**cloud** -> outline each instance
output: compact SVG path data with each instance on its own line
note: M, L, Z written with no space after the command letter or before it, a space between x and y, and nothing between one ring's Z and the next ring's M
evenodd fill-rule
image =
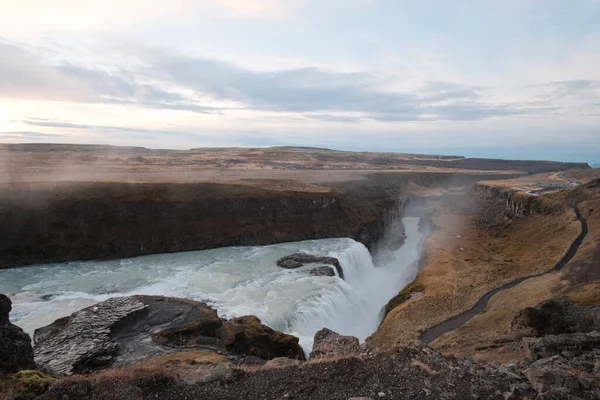
M365 118L384 121L455 120L477 120L494 116L522 114L526 112L544 111L546 109L516 104L488 104L481 99L482 88L453 82L430 82L413 91L392 91L385 88L388 78L362 72L340 72L311 67L273 71L260 71L248 69L226 62L208 59L166 55L162 53L155 61L153 68L156 75L183 87L194 90L215 100L232 102L248 109L277 112L318 113L316 119L356 121L357 117L324 117L324 112L342 112L363 113Z
M496 117L552 112L552 107L528 102L493 102L487 95L487 88L457 82L431 81L410 90L393 90L394 84L403 77L365 72L347 72L309 67L264 71L247 68L220 60L179 55L160 49L130 47L129 51L136 62L126 68L122 65L89 67L73 62L61 61L58 53L52 63L18 46L0 43L0 95L9 98L123 105L211 114L226 114L230 111L259 111L288 117L294 114L310 119L330 122L351 123L369 119L384 122L415 121L475 121ZM572 89L585 90L586 84L572 83Z
M60 101L83 103L133 104L144 107L183 110L208 113L219 111L209 107L204 107L196 104L190 99L178 93L166 90L154 85L136 82L136 75L117 68L110 72L99 68L88 68L67 62L51 63L35 55L21 47L0 42L0 96L16 99Z
M596 80L580 80L554 81L532 86L532 90L537 91L537 97L540 101L550 105L554 105L556 109L563 113L586 116L594 116L600 113L600 81Z

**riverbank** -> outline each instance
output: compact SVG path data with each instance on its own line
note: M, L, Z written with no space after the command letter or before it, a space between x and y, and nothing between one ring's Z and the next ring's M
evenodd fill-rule
M535 306L548 299L574 298L578 296L589 305L597 301L590 298L599 277L589 267L582 273L580 265L586 265L598 248L598 233L595 227L597 216L592 212L600 198L594 182L557 193L554 197L536 197L514 191L510 199L495 192L505 190L508 196L510 189L477 190L466 198L447 199L441 202L432 219L438 228L426 242L425 251L426 268L408 288L413 288L417 295L407 296L406 301L393 309L369 342L376 346L387 347L392 341L400 342L419 337L436 340L431 345L447 354L472 354L476 359L509 361L523 357L523 349L518 346L511 348L511 344L523 333L511 329L511 321L523 308ZM504 291L490 293L488 305L474 315L466 315L465 324L441 326L438 331L427 330L472 308L488 291L498 289L514 280L537 274L541 276L525 280ZM580 218L570 204L576 205L580 211ZM566 277L578 275L577 282ZM589 234L584 234L589 225Z

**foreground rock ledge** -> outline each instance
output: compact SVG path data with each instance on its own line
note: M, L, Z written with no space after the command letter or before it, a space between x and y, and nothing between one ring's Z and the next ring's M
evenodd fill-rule
M215 310L206 304L189 300L155 296L134 296L121 298L113 298L65 317L35 331L35 356L39 366L57 375L70 375L76 373L86 373L109 367L123 367L145 359L162 355L194 350L220 351L257 357L266 360L282 357L304 360L304 355L298 338L274 330L262 324L258 318L251 316L238 318L228 321L220 318Z
M0 293L0 376L3 374L15 373L21 370L32 369L36 368L30 336L19 327L12 324L9 317L12 307L12 301L5 295Z

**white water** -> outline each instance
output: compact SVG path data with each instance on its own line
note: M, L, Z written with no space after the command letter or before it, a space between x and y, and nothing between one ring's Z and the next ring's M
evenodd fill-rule
M61 264L43 265L0 271L0 293L8 293L13 301L12 321L31 334L34 330L82 308L112 297L139 294L146 294L184 297L207 302L217 309L220 316L228 318L252 314L273 328L298 336L305 350L310 351L314 334L325 326L341 334L356 336L362 341L377 328L381 308L415 277L422 236L418 231L418 218L403 218L407 236L405 245L394 253L396 260L375 268L369 251L361 244L348 238L305 241L258 247L233 247L201 251L145 256L135 258L97 262L76 262ZM344 271L345 281L335 277L320 277L310 276L307 268L288 270L277 267L275 263L277 259L295 252L332 256L339 259Z

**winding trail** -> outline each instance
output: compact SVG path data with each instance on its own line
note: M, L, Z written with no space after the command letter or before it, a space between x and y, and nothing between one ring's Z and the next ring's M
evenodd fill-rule
M581 232L571 245L566 254L557 263L553 268L545 272L519 278L484 294L472 308L458 315L452 317L435 326L429 328L424 331L419 338L422 342L430 343L446 333L450 332L463 326L474 317L483 311L491 298L498 293L516 286L524 281L546 275L561 270L570 262L577 252L588 232L588 225L577 206L572 206L581 225Z

